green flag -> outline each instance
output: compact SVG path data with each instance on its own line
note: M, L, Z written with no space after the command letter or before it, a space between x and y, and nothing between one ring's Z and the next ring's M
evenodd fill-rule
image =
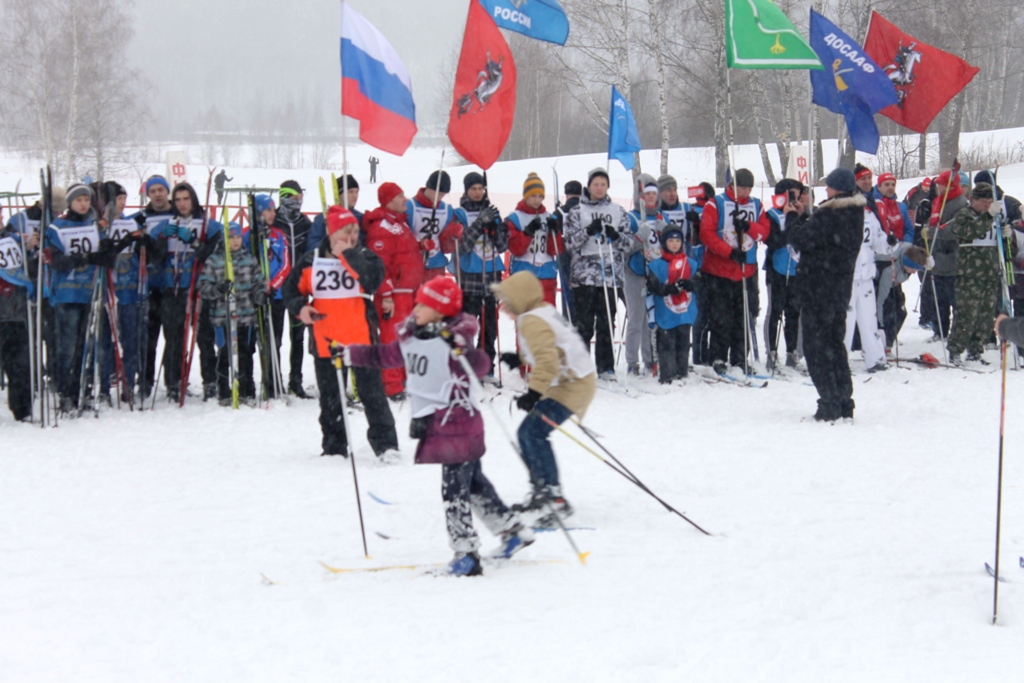
M823 66L816 54L784 13L770 0L725 0L725 22L727 65L731 68L764 69L805 69L822 70Z

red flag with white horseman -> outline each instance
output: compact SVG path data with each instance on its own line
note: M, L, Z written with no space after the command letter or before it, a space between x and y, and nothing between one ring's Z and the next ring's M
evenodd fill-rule
M946 104L964 88L980 70L959 57L926 44L905 33L878 13L873 11L864 45L864 52L883 68L895 86L899 100L897 104L882 109L878 112L916 132L925 133L929 125Z
M448 128L448 136L454 148L465 160L486 170L492 166L503 150L510 134L515 116L517 74L511 51L496 24L479 2L471 0L467 22L455 81L454 94Z

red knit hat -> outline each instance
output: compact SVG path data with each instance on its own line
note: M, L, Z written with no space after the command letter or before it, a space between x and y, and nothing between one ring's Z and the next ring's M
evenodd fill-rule
M326 221L328 236L333 234L347 225L358 224L357 220L353 214L342 206L335 205L329 208Z
M391 182L384 182L378 189L378 200L381 207L385 206L400 194L403 194L403 190L395 183Z
M891 181L895 182L896 178L894 174L890 173L881 173L877 178L876 184L880 187L882 183L887 181Z
M421 304L439 312L445 317L453 317L462 311L463 296L462 292L455 280L444 276L437 276L428 281L420 287L415 297L415 304Z

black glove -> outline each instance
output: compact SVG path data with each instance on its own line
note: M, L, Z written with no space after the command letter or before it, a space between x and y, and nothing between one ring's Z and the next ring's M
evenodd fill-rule
M887 242L889 246L896 246L898 242L897 238L894 233L889 233L887 237Z
M344 359L345 345L335 342L331 342L329 349L330 353L332 359Z
M745 218L737 216L738 217L734 217L733 224L735 229L737 233L747 233L750 229L750 225L749 221Z
M619 237L619 233L613 226L609 225L605 229L605 235L609 241L616 241Z
M730 258L735 261L742 265L746 264L746 256L745 252L741 249L737 247L733 249L731 253Z
M218 284L216 288L219 293L227 295L232 290L234 285L233 281L225 281Z
M461 348L459 345L455 335L448 327L443 327L438 331L438 336L452 349L461 353Z
M482 228L487 224L492 223L495 217L495 210L492 206L487 206L479 212L477 218L474 223L480 224L477 226Z
M126 233L116 244L114 250L117 255L132 244L131 243L137 239L138 233Z
M522 364L521 358L517 353L509 352L505 352L500 355L500 361L512 370L518 369Z
M219 239L209 239L198 247L195 252L195 258L197 263L201 264L205 262L214 252L218 248Z
M523 230L524 234L529 237L533 237L536 233L542 226L542 222L540 216L536 216Z
M561 230L561 223L555 215L549 215L546 221L548 229L551 234L560 234Z
M692 280L686 279L680 279L675 283L678 287L680 291L693 292L694 290L694 286Z
M541 394L531 388L528 392L517 397L516 402L517 407L525 412L531 412L541 398Z
M266 293L266 297L268 300L272 299L276 296L278 289L272 286L267 289Z
M680 294L682 290L681 285L680 286L681 280L673 283L667 283L664 287L664 291L666 296L672 296Z
M409 432L410 438L418 440L426 437L433 417L432 415L429 415L421 417L413 418L410 423L410 428Z
M692 226L693 225L700 225L701 216L695 211L691 210L685 213L686 220L690 222Z
M587 226L586 230L587 234L591 236L595 236L601 233L604 229L604 225L600 217L595 217L591 223Z
M930 219L932 208L931 202L926 198L919 203L915 213L915 224L919 226L927 224Z

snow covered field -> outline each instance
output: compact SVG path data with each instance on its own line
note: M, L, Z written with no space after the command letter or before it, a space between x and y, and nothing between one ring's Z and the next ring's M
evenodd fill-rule
M856 424L831 426L802 421L814 412L816 393L802 376L754 390L700 381L633 399L601 390L585 421L646 485L713 534L706 538L560 434L554 437L566 493L576 509L574 539L591 558L580 567L561 534L544 533L510 565L486 568L483 578L455 579L424 576L426 569L329 574L318 562L351 569L448 561L438 467L412 466L407 405L395 411L405 462L390 468L374 464L360 412L352 416L371 560L363 559L349 462L320 456L316 401L234 411L192 400L183 411L159 400L155 413L115 412L61 423L54 431L12 423L5 405L0 411L0 681L680 681L1003 682L1020 680L1024 661L1024 488L1024 372L1009 372L1003 519L1000 626L991 627L992 582L983 565L993 561L1000 374L911 367L868 376L854 354ZM507 502L518 501L527 491L526 471L487 411L489 452L483 466ZM490 175L502 193L516 193L527 171L536 169L549 184L550 162L499 164ZM901 338L901 355L942 354L911 313ZM276 182L290 176L313 188L317 173L237 169L236 182ZM514 427L522 415L508 406L520 384L506 373L506 389L493 403L501 419ZM426 176L434 159L420 150L399 182L411 189ZM597 155L559 161L562 183L596 165ZM1024 166L999 172L1006 191L1024 196ZM503 322L502 348L513 349L513 328ZM918 291L914 278L904 288L911 309ZM478 524L485 551L496 541ZM612 188L628 183L621 171Z

